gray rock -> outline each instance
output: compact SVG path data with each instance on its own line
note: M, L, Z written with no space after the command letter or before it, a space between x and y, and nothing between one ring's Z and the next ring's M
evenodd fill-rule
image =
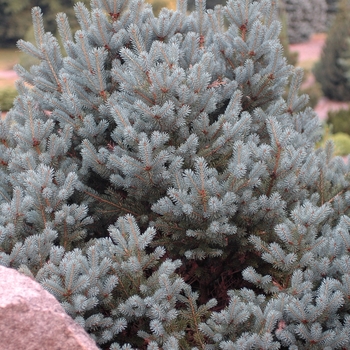
M89 337L82 327L74 322L72 318L67 315L57 300L48 292L41 287L37 282L13 269L11 269L0 266L0 350L99 350L92 338Z

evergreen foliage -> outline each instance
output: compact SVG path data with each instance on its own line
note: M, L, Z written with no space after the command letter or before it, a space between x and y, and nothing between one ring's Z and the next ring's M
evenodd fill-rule
M350 37L348 37L346 41L347 43L347 50L344 54L342 58L339 59L339 62L341 66L345 72L345 76L348 82L349 87L350 85Z
M327 26L328 28L332 25L333 21L338 9L338 6L339 0L326 0L327 4Z
M308 41L313 33L324 31L326 27L327 15L327 4L325 0L282 0L283 3L288 16L288 34L290 43L298 43Z
M337 133L342 132L347 134L350 135L350 109L341 109L337 111L332 111L328 112L327 124L332 126L332 132Z
M17 85L19 95L5 120L0 122L0 263L25 273L38 281L59 300L69 315L86 329L102 349L120 350L233 349L350 349L350 217L350 165L333 156L333 144L328 142L324 149L314 150L322 130L317 115L307 105L308 97L298 93L302 80L302 71L287 64L279 38L281 24L277 21L274 1L229 0L226 6L205 11L205 1L197 0L195 12L186 13L186 1L179 0L176 12L164 8L156 18L150 6L139 0L91 0L91 12L80 2L74 8L81 29L72 34L65 13L57 15L59 34L66 53L62 56L58 40L50 33L45 33L40 8L32 9L36 45L20 40L17 47L39 59L40 63L27 71L19 65L16 69L21 78ZM285 100L282 96L290 80L289 94ZM230 24L224 27L224 15Z
M328 33L327 39L322 51L321 58L314 70L315 76L317 80L321 85L322 90L325 96L333 100L346 101L350 101L350 84L346 76L347 70L342 61L345 58L347 58L349 48L350 26L350 0L341 0L339 4L339 10L333 23L333 24Z

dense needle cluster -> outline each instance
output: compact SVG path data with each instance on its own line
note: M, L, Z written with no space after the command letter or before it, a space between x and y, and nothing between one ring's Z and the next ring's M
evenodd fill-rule
M81 29L72 34L65 14L56 15L60 40L44 30L41 11L37 7L32 10L36 44L19 40L18 47L41 61L28 71L17 65L19 98L5 120L0 122L0 264L17 269L35 279L58 299L68 314L88 332L102 349L164 349L267 349L350 349L350 217L349 165L333 155L333 146L329 142L324 149L314 150L321 131L317 116L311 108L305 108L308 98L298 94L303 72L287 64L278 38L281 26L277 20L274 0L229 0L226 5L207 11L203 0L197 0L195 11L187 13L186 1L179 0L177 11L163 9L156 18L150 6L139 0L92 0L90 11L81 3L76 3L75 12ZM282 97L288 84L289 94L286 100Z

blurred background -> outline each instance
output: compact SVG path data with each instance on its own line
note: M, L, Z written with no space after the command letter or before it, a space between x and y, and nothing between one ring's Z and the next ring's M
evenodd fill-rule
M302 67L305 73L301 92L310 95L309 105L314 108L320 118L324 123L324 135L320 145L330 138L335 142L337 155L343 156L350 153L350 0L276 0L278 18L282 25L280 39L284 49L285 56L289 64ZM24 39L33 42L34 38L31 15L31 7L40 6L44 15L45 30L56 34L56 26L55 17L58 12L64 12L69 16L72 29L79 29L74 16L73 5L79 0L0 0L0 107L3 119L11 106L17 94L15 87L17 76L13 69L14 65L18 63L28 69L36 63L34 59L20 52L16 47L17 40ZM176 9L176 0L146 0L152 5L155 16L164 7ZM225 6L226 0L207 0L207 8L212 10L216 6ZM195 6L195 0L189 0L189 10L193 10ZM80 0L89 8L90 0Z

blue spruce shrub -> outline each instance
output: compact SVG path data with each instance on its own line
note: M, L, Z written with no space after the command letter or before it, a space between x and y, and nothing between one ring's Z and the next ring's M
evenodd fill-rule
M327 143L324 149L314 150L322 129L316 115L307 105L308 96L298 94L303 72L286 64L278 37L282 25L276 20L274 1L229 0L225 6L206 11L204 1L198 0L194 11L187 14L186 1L179 0L176 12L163 8L157 18L142 0L92 0L90 11L80 2L74 8L81 29L72 34L65 14L56 15L64 55L56 38L44 30L41 11L37 7L32 10L36 44L19 40L18 48L39 59L40 63L28 71L18 65L18 96L6 119L0 122L0 263L32 277L57 298L68 314L94 338L101 349L146 349L150 350L199 349L350 349L350 217L349 165L333 155L333 143ZM290 81L287 99L282 96Z

